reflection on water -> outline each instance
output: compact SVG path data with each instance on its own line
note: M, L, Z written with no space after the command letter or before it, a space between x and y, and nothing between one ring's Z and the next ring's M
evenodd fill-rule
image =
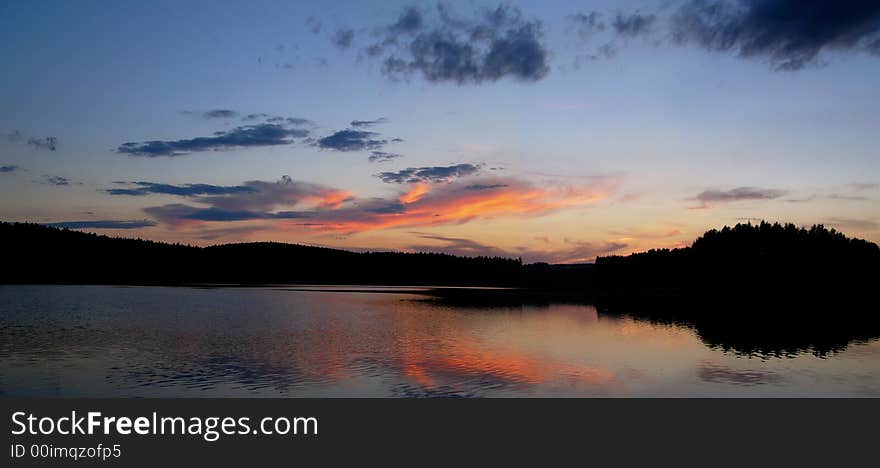
M824 356L802 351L780 358L729 352L718 346L707 346L694 328L637 318L599 314L594 306L573 304L496 307L465 307L426 301L419 288L400 289L393 293L360 292L355 288L185 288L82 286L0 286L0 393L4 396L756 396L880 396L880 340L861 340Z

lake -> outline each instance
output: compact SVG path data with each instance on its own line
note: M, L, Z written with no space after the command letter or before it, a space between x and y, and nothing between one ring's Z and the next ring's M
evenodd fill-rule
M0 395L44 397L392 397L454 396L471 397L627 397L818 396L853 397L880 396L880 339L855 339L827 354L808 349L780 354L745 353L704 340L697 329L681 324L662 324L628 315L609 315L588 304L507 305L502 307L449 305L422 294L423 288L331 287L237 287L211 288L89 286L0 286Z

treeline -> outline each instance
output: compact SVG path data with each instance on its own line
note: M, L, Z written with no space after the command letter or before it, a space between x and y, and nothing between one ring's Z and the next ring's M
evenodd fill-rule
M229 244L202 247L106 236L26 223L0 223L0 238L4 251L4 264L0 272L0 283L181 284L216 283L265 284L296 283L333 284L497 286L575 291L582 295L596 294L601 298L711 297L734 298L837 296L844 293L862 293L876 288L880 264L880 250L875 243L846 237L841 233L818 225L808 229L761 222L708 231L687 248L652 250L627 256L600 257L594 265L550 265L543 263L524 265L520 259L457 256L435 253L355 252L326 248L270 242Z
M189 284L212 283L263 284L296 283L330 284L441 285L519 286L522 281L522 262L517 259L478 257L464 257L435 253L352 252L327 248L270 242L227 244L209 247L198 247L136 239L111 237L27 223L0 223L0 238L4 251L4 265L0 272L0 283L157 284Z
M652 250L627 256L613 256L598 258L596 264L596 290L603 297L653 297L672 296L711 297L721 300L741 297L757 299L775 298L782 301L833 297L838 301L848 295L863 295L876 289L880 265L880 248L875 244L861 239L849 238L835 230L817 224L808 229L786 224L762 222L758 224L741 224L707 232L686 248Z

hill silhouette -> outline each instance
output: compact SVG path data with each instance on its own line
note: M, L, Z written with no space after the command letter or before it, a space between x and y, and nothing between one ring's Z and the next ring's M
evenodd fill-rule
M5 249L6 267L0 270L0 283L139 284L196 284L200 283L271 284L289 283L342 284L516 286L520 284L522 264L518 259L479 257L461 257L436 253L355 252L326 248L270 242L226 244L208 247L198 247L136 239L111 237L27 223L0 223L0 241Z
M880 248L874 243L848 237L819 225L806 230L790 224L743 224L707 232L687 248L654 250L623 256L599 257L594 265L551 265L544 263L524 265L520 259L492 257L462 257L438 253L360 252L273 242L239 243L202 247L106 236L28 223L0 223L0 237L8 267L0 270L1 283L172 284L218 283L257 284L293 283L419 285L500 286L571 292L611 299L674 297L784 297L796 293L798 297L854 294L870 290L876 283L880 262Z

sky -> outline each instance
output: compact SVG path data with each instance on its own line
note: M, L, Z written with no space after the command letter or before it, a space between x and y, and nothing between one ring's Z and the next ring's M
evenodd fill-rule
M880 3L873 1L728 0L447 2L379 1L164 1L64 2L11 0L0 5L0 219L34 222L112 235L205 245L229 242L278 241L361 250L425 251L518 257L528 262L590 262L598 256L686 245L708 229L758 220L827 225L852 236L880 242L880 118Z

